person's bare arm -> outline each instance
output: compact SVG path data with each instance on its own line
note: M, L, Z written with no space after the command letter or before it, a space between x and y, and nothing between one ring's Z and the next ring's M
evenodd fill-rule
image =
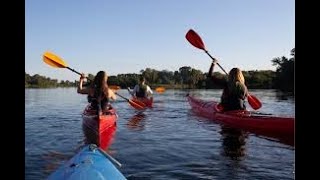
M136 84L134 88L131 92L130 90L130 95L131 93L132 97L136 97L136 93L138 90L139 86L137 85Z
M87 88L83 88L83 83L85 78L86 78L84 74L82 74L80 78L79 83L77 90L77 93L82 94L88 94L89 93L89 89Z
M222 78L219 78L213 75L213 73L214 67L217 61L218 60L214 60L211 64L208 74L208 76L207 77L211 79L216 85L223 87L225 87L227 83L226 79Z
M152 96L153 94L153 92L149 86L147 86L147 92L148 96Z
M134 96L133 92L134 91L130 89L130 87L127 88L128 92L132 95L130 96Z
M113 91L112 89L108 89L108 95L110 99L114 101L115 99L116 101L116 95Z

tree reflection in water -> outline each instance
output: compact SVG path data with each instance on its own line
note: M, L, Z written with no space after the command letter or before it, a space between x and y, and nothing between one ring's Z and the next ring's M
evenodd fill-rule
M145 123L144 119L145 121L146 116L143 112L139 112L137 113L128 121L127 125L128 129L140 131L144 129Z

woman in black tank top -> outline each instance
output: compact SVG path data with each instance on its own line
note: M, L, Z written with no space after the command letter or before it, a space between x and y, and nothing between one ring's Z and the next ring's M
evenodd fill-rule
M111 106L109 100L111 99L115 101L116 97L112 90L108 88L107 80L108 78L107 73L103 71L99 71L92 82L88 88L83 88L82 85L85 78L86 78L84 74L81 75L79 85L77 91L78 93L83 94L88 94L88 102L92 104L91 105L92 108L97 110L102 109L100 110L105 111L112 107Z

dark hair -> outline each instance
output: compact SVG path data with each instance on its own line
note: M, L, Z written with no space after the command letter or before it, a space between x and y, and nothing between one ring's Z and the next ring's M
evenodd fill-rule
M140 76L140 82L145 81L145 77L144 76Z
M94 90L94 97L96 97L97 98L102 96L103 95L107 96L108 94L108 86L106 82L107 82L108 77L106 73L107 72L101 71L99 71L96 75L92 83L92 86L91 86Z

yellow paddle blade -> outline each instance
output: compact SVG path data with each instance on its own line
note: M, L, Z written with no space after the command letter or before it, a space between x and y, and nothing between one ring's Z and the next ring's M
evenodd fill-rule
M67 65L61 58L54 54L50 52L45 52L43 55L43 61L47 64L53 67L60 68L66 68L67 66Z
M165 90L165 88L163 87L158 87L154 90L159 93L163 93Z

